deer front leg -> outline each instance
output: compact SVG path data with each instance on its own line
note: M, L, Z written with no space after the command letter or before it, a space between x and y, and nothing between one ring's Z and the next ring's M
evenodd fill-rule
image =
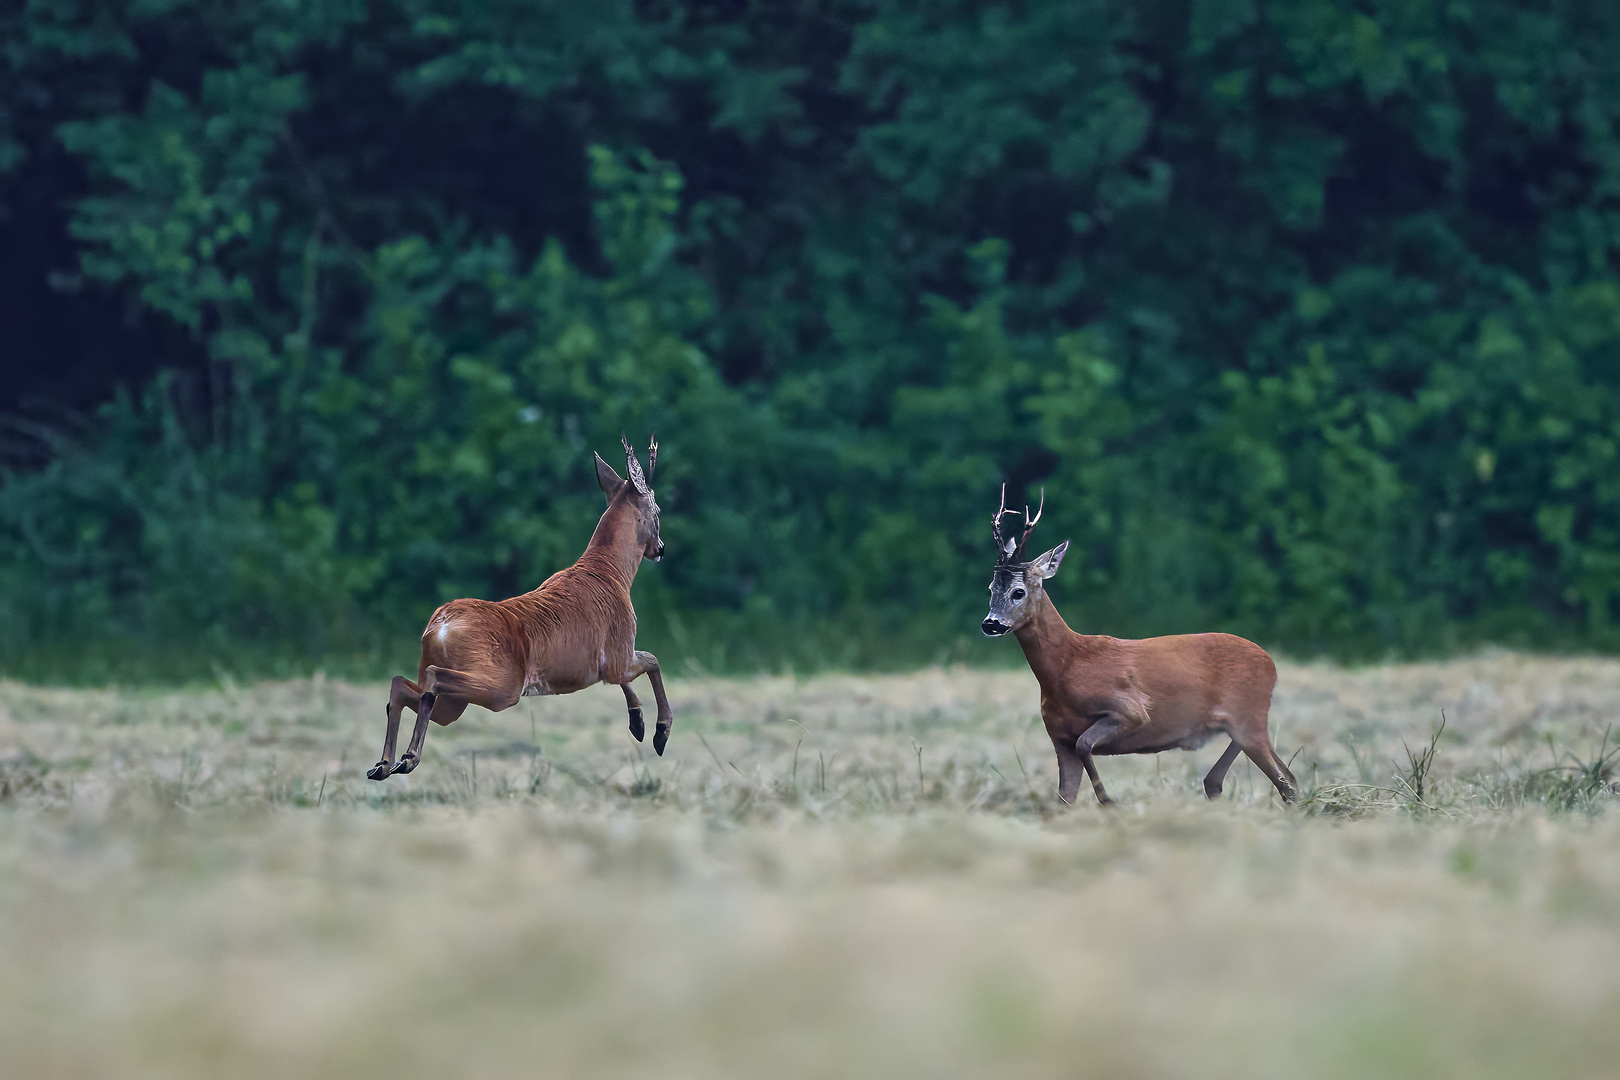
M1207 799L1214 800L1222 794L1224 779L1230 767L1240 752L1240 747L1237 741L1233 739L1206 776L1203 782L1203 786Z
M629 731L638 743L644 740L644 726L640 700L627 682L620 686L625 695L629 718Z
M642 674L646 674L652 686L657 708L657 714L653 744L656 753L662 756L670 734L673 717L666 695L657 658L649 652L637 650L632 653L632 661L621 681L621 685L625 685L627 697L631 696L627 683Z
M1053 736L1053 742L1059 769L1058 797L1065 805L1073 806L1077 799L1080 781L1084 768L1080 755L1068 741L1060 736Z
M381 781L393 772L393 761L402 711L406 706L416 709L420 700L420 689L402 676L396 676L392 681L389 698L385 707L386 723L385 744L382 757L367 773L368 778Z
M1100 805L1111 806L1114 802L1107 794L1101 782L1093 761L1093 751L1119 733L1124 725L1123 717L1113 712L1106 712L1098 715L1075 742L1075 750L1091 782Z

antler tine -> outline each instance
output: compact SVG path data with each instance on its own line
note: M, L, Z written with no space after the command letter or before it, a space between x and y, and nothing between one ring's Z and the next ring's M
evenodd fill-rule
M627 458L628 479L637 491L644 495L649 491L644 473L634 451L631 447L625 434L621 430L621 443L625 451Z
M655 471L657 458L658 448L655 432L650 433L649 452L649 457L647 469L647 477L650 484Z
M1024 514L1026 521L1026 528L1031 531L1040 519L1044 511L1044 486L1041 490L1040 501L1034 519L1029 518L1027 505L1026 503Z
M1006 484L1002 484L1000 505L997 512L992 519L993 537L997 550L999 559L1005 555L1001 522L1006 513L1005 500Z
M1031 518L1026 503L1023 513L1025 524L1022 536L1017 546L1015 557L1022 560L1025 547L1044 511L1044 488L1043 486L1038 508L1033 518Z

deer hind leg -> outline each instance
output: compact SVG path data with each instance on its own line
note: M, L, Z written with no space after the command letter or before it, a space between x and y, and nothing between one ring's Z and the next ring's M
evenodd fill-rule
M652 687L657 707L657 715L653 743L656 753L662 756L672 728L673 716L666 695L658 659L648 651L633 651L631 663L619 683L626 688L627 698L633 697L627 684L641 674L647 674ZM632 712L632 734L635 729L635 716Z
M1267 740L1263 747L1243 749L1250 758L1272 782L1285 803L1291 803L1297 798L1298 788L1296 779Z
M418 715L409 747L392 769L393 773L408 774L420 763L429 721L445 726L459 718L469 704L478 704L493 711L501 711L516 703L519 698L519 686L501 687L492 680L475 674L430 665L427 669L417 710Z
M644 740L644 725L640 700L627 682L620 686L626 698L629 720L629 731L638 743Z
M381 781L393 772L394 758L401 713L407 707L417 710L421 696L420 688L402 676L396 676L392 681L389 698L385 707L386 721L385 743L381 760L367 772L368 778Z
M1203 787L1207 798L1213 800L1221 796L1225 776L1242 749L1234 738L1203 780Z
M429 721L445 726L457 720L467 707L468 702L458 697L424 691L418 711L418 715L409 746L393 769L395 773L408 774L420 764Z
M437 700L437 695L425 690L420 696L417 708L417 717L410 743L406 751L392 767L391 774L408 774L413 771L419 763L422 747L425 741L428 720Z
M1241 741L1242 751L1272 782L1285 803L1292 803L1297 796L1298 788L1296 779L1271 744L1263 716L1257 724L1251 724L1247 732L1234 732L1234 740Z

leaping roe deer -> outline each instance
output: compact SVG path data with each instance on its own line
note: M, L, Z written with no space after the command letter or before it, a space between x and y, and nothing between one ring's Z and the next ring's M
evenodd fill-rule
M1044 590L1044 581L1055 575L1069 545L1068 541L1028 562L1023 552L1042 510L1032 518L1024 507L1022 537L1004 537L1000 525L1007 514L1004 485L1001 506L992 522L997 552L988 614L980 627L986 636L1015 635L1040 685L1042 717L1056 752L1059 769L1059 797L1066 805L1075 802L1083 769L1102 805L1110 805L1092 757L1199 747L1221 732L1232 741L1202 782L1210 799L1219 796L1226 773L1241 749L1271 781L1286 803L1297 796L1297 782L1270 743L1266 723L1277 671L1271 657L1255 643L1229 634L1210 633L1127 640L1078 634L1067 625Z
M391 683L383 757L367 774L373 781L413 771L420 763L429 719L443 726L456 721L471 703L497 713L516 704L521 696L567 694L600 682L621 686L628 706L630 733L640 742L644 734L640 702L629 682L646 673L658 705L653 747L662 756L673 721L656 656L634 649L636 622L630 590L641 559L662 559L658 506L649 481L657 462L657 442L651 442L646 475L627 441L623 440L629 480L623 479L597 454L595 474L609 504L584 552L573 565L554 574L533 591L498 602L469 599L452 600L436 610L424 630L417 683L397 675ZM411 742L397 762L393 760L401 714L406 707L418 713Z

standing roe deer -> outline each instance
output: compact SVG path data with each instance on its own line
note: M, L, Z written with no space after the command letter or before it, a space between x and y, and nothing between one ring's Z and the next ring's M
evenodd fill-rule
M1068 805L1075 801L1083 768L1101 804L1111 804L1096 771L1092 755L1152 753L1175 748L1195 749L1222 732L1232 741L1203 781L1205 793L1211 800L1221 793L1224 777L1241 749L1272 782L1286 803L1297 797L1297 781L1272 747L1267 730L1269 705L1276 678L1275 664L1265 651L1248 640L1219 632L1128 640L1078 634L1069 628L1044 592L1044 581L1055 575L1069 545L1067 541L1031 561L1024 561L1024 549L1045 505L1031 519L1026 505L1022 538L1002 537L1001 520L1007 514L1004 484L1001 507L993 519L993 535L997 548L989 611L980 628L987 637L1015 634L1041 687L1041 713L1059 762L1059 798Z
M599 682L620 685L626 698L631 733L638 742L644 734L640 703L629 682L647 673L658 706L653 748L662 756L673 721L655 655L634 649L636 619L629 592L641 559L661 560L664 550L659 527L659 509L648 479L657 465L657 442L651 440L646 476L627 440L623 440L629 480L622 479L599 455L595 455L596 478L609 503L585 551L573 565L552 575L534 591L498 602L469 599L452 600L435 611L424 631L417 684L396 675L386 709L387 725L382 758L367 774L373 781L414 770L420 762L429 719L444 726L458 719L470 703L498 713L516 704L521 696L567 694ZM402 709L416 710L417 719L409 747L396 764L393 759Z

